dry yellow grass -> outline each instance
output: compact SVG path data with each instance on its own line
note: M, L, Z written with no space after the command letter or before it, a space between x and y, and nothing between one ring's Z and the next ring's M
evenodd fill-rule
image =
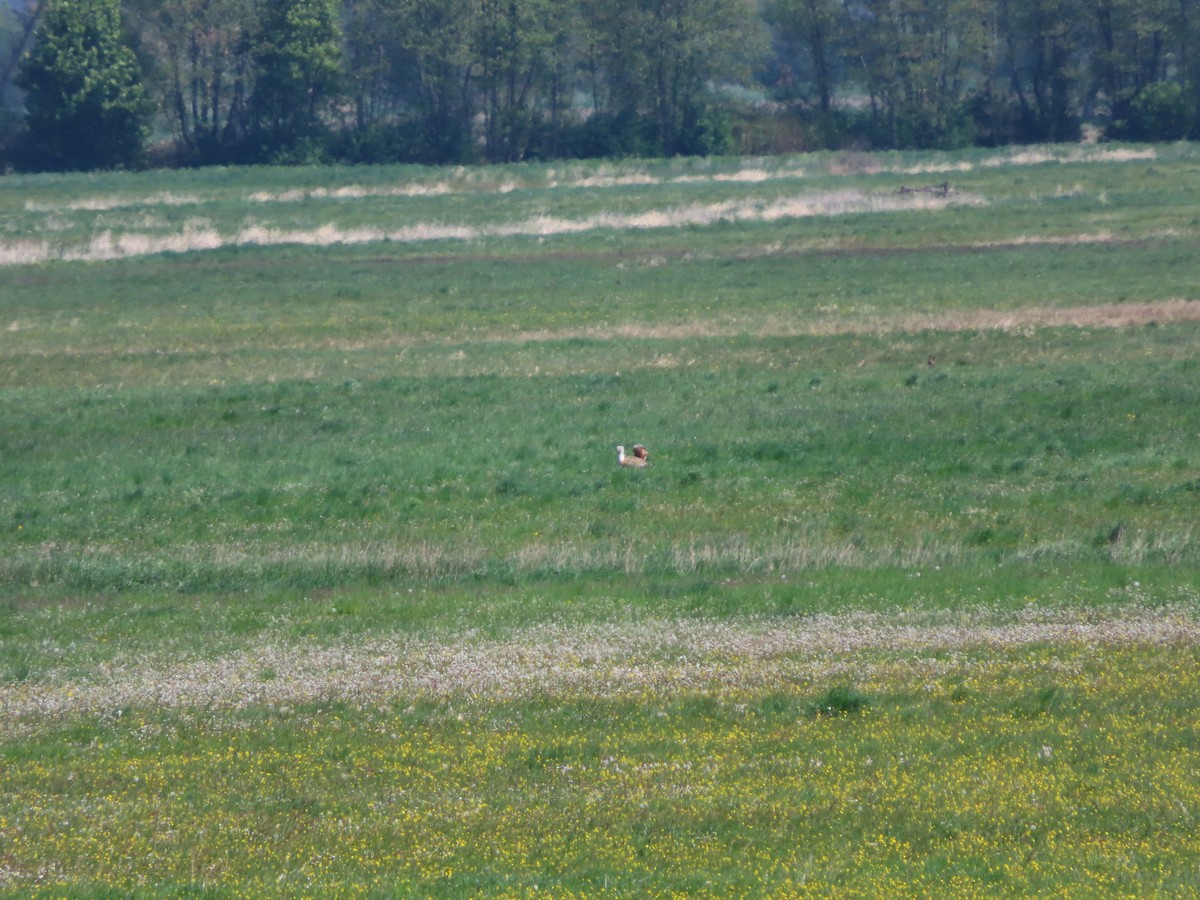
M951 206L983 204L983 199L965 194L869 193L857 190L838 190L767 199L752 197L740 200L675 206L624 213L603 212L576 218L547 215L485 225L470 225L441 222L418 222L398 228L347 227L332 221L310 228L290 228L250 222L233 231L223 232L202 219L188 221L176 231L146 231L105 228L82 240L64 241L54 238L26 238L0 243L0 265L27 265L56 260L79 261L108 261L168 252L183 253L233 247L311 246L324 247L389 242L407 244L449 240L462 241L494 237L546 237L585 233L598 230L651 230L712 225L721 222L772 222L802 218L911 210L941 210Z

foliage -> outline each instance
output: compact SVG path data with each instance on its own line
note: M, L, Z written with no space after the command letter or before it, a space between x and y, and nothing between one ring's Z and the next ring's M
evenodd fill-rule
M1181 60L1189 56L1176 41L1187 38L1188 4L1170 3L1163 0L1104 0L1104 2L1083 5L1082 9L1095 37L1091 59L1097 86L1109 105L1111 120L1119 125L1129 119L1132 103L1148 86L1162 81L1172 63L1171 57L1178 52Z
M636 0L616 0L592 5L589 22L592 32L601 35L598 52L588 63L590 68L619 74L610 85L608 95L596 110L618 115L633 115L651 127L653 152L668 155L702 153L709 141L720 147L719 129L712 128L707 91L709 83L735 79L755 56L760 37L746 13L746 5L738 0L669 0L653 3Z
M254 26L254 4L246 0L128 0L124 3L137 23L148 86L152 90L162 118L175 140L179 161L187 165L228 163L248 141L251 122L248 101L254 85L254 66L246 51Z
M1022 0L1002 7L1005 38L1004 56L1014 69L1012 92L1017 105L1016 134L1026 140L1073 140L1078 136L1080 109L1080 73L1087 51L1087 34L1085 30L1084 4L1074 0Z
M431 163L462 163L472 159L472 124L476 110L472 87L475 58L471 52L473 15L470 0L417 0L413 2L385 7L380 16L363 15L365 26L379 28L379 54L383 67L379 84L380 96L398 103L403 114L390 127L397 136L397 159Z
M822 117L828 117L832 113L834 85L843 79L838 65L843 54L839 51L847 40L842 31L848 24L841 12L840 5L824 0L774 0L765 6L765 17L776 39L787 48L782 55L789 61L783 62L774 86L779 97L792 101L804 96L805 87L811 87L817 96L816 105ZM803 67L799 74L793 67L793 63Z
M122 38L118 0L75 0L54 3L46 15L34 48L22 63L17 83L25 92L31 157L41 169L98 169L137 165L142 155L147 110L136 56Z
M340 36L334 0L265 0L259 13L260 21L252 37L253 47L252 57L256 75L249 103L252 124L250 138L256 145L252 152L257 162L318 162L324 108L335 94L340 70Z
M160 132L172 135L175 161L188 165L237 161L470 163L589 157L663 156L855 148L950 148L1078 139L1083 130L1113 139L1173 139L1191 132L1200 84L1200 54L1194 53L1200 22L1186 3L1070 0L780 0L756 5L734 0L413 0L401 4L384 0L121 0ZM0 36L19 54L29 44L41 0L25 0L18 16L0 20Z
M49 5L49 0L9 0L0 6L0 115L6 116L20 110L21 100L14 84L21 60L32 44L37 25ZM4 157L5 142L0 132L0 159Z
M1128 122L1123 129L1133 140L1157 141L1178 140L1184 138L1189 131L1193 117L1188 110L1184 93L1180 85L1175 83L1158 82L1145 86L1131 102Z
M553 13L564 6L549 0L527 0L518 4L501 0L481 0L479 7L479 24L473 41L472 56L481 63L477 80L483 116L484 156L490 162L520 161L527 153L534 121L534 104L540 96L548 95L548 81L553 71L552 53L556 42L563 39L562 33L555 34Z

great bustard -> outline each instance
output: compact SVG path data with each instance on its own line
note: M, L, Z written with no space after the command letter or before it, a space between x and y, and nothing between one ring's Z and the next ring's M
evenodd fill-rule
M645 447L639 444L633 447L633 455L629 456L626 455L624 446L617 446L617 460L619 465L630 467L644 467L648 465L648 452Z

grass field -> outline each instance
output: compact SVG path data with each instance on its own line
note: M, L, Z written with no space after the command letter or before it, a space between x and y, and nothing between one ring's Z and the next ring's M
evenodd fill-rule
M1200 540L1200 148L1184 144L445 169L260 169L0 179L0 894L15 896L1013 896L1189 896L1200 892ZM648 469L617 468L615 446L648 445Z

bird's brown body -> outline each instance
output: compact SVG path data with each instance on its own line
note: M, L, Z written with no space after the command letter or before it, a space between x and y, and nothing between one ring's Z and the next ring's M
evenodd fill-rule
M617 446L617 460L619 465L627 467L644 467L648 465L648 452L645 447L639 444L633 448L633 455L626 455L624 446Z

